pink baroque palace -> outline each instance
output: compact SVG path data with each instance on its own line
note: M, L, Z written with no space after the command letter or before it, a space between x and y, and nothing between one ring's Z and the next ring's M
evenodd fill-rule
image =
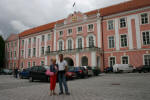
M68 63L69 66L79 66L88 65L93 67L98 66L103 71L104 68L112 66L115 64L131 64L136 67L147 64L150 65L150 0L133 0L131 1L125 2L107 7L99 9L84 13L80 12L75 12L69 15L65 18L60 20L43 25L30 29L24 31L18 34L14 34L10 35L6 41L6 67L12 69L16 67L21 68L25 68L37 65L50 65L50 58L56 58L57 60L60 53L64 54L64 58Z

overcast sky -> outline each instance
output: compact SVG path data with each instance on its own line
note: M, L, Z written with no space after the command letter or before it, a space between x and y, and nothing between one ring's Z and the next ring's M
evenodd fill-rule
M73 12L73 8L72 6L75 1L76 3L76 10L83 12L85 12L96 9L104 7L122 2L129 1L127 0L0 0L0 35L3 35L5 38L11 34L14 33L16 34L23 31L24 30L34 27L44 24L61 19L67 17L68 15L69 14Z

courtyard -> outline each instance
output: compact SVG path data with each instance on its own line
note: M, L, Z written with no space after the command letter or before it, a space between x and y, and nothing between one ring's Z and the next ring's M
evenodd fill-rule
M120 74L100 74L100 75L96 77L92 77L84 79L80 79L69 81L68 82L69 88L71 95L69 96L64 95L58 96L50 96L48 95L49 91L49 83L43 82L38 82L40 81L30 83L27 79L16 79L12 76L2 75L0 75L0 100L150 100L150 73L124 73ZM56 91L58 94L59 90L59 89L58 85L57 83Z

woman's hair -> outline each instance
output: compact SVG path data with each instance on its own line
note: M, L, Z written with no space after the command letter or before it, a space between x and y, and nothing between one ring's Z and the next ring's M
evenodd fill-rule
M52 64L54 62L56 62L56 60L57 59L53 58L51 60Z

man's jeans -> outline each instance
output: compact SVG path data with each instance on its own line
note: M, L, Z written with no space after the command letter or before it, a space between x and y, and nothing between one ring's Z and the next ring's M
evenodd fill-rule
M66 80L65 72L64 71L60 71L58 72L58 76L59 82L60 92L63 93L63 88L62 83L63 83L65 90L66 93L68 93L68 88Z

